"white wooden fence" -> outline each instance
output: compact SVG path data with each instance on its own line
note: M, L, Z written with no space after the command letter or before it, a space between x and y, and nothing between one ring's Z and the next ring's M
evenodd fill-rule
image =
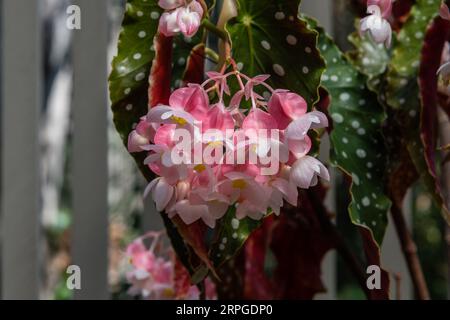
M42 2L38 0L0 0L1 20L0 99L1 117L1 200L0 241L1 246L0 263L1 299L38 299L41 286L40 278L43 273L41 213L40 148L39 133L43 78L42 65L42 23L40 13ZM74 3L80 6L82 14L82 30L73 30L73 99L72 103L74 135L72 158L73 166L71 175L73 197L72 256L73 263L80 266L82 271L82 289L75 291L75 299L108 299L109 295L107 276L108 260L108 216L107 193L108 182L107 137L108 106L107 91L108 40L110 31L108 23L107 8L111 0L78 0ZM332 26L332 0L303 0L302 10L316 16L329 31ZM336 258L332 252L324 261L324 281L330 292L318 298L329 299L336 297ZM399 248L386 248L391 270L400 271L397 264L401 259ZM143 222L152 227L159 222L155 220ZM410 297L410 288L406 287L403 298ZM153 210L152 205L147 203L146 210ZM329 203L333 207L333 196Z

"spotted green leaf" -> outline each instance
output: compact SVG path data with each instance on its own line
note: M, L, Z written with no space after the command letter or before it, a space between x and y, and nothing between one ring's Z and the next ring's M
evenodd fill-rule
M320 77L324 68L324 63L316 47L317 33L307 28L306 23L297 17L300 0L263 0L253 1L237 0L239 14L226 25L232 41L232 55L242 72L250 76L262 74L271 74L269 83L277 88L289 89L303 96L310 106L318 99L318 89L320 82Z
M352 184L350 190L352 200L349 209L350 216L353 223L367 228L372 231L374 238L378 244L381 244L387 223L387 213L391 204L384 192L384 169L386 161L385 148L380 130L385 116L383 108L378 104L376 95L365 86L367 78L355 68L339 50L330 37L326 35L323 29L317 26L313 20L308 21L319 33L318 45L327 64L327 68L322 78L322 84L327 90L331 97L331 104L329 108L329 113L333 121L333 128L331 132L332 159L335 164L352 178Z
M397 45L394 50L392 60L389 66L385 84L386 92L386 104L391 108L396 121L400 127L402 142L406 147L413 162L424 183L438 204L443 204L442 196L439 191L438 184L436 177L434 160L431 154L426 154L422 137L430 133L422 131L420 116L422 109L418 80L420 62L425 35L438 13L441 2L440 0L418 0L411 10L411 14L398 36ZM429 127L424 130L435 130Z
M390 51L382 44L378 44L374 42L368 33L361 35L357 31L349 36L349 41L354 45L355 49L347 54L349 58L358 71L367 76L367 84L370 89L378 93L381 82L381 76L386 72L388 64L390 60ZM359 22L358 20L355 27L358 28Z
M109 85L110 99L112 104L113 118L117 130L126 145L127 138L134 125L138 122L140 117L146 114L148 101L147 93L148 87L148 78L155 53L153 47L153 39L157 31L158 26L158 22L161 12L156 0L149 1L139 0L128 0L126 4L124 17L118 43L118 51L112 62L112 69L109 79ZM141 170L147 178L151 178L151 174L147 168L142 165L145 155L143 154L133 154Z
M388 69L386 89L386 100L388 105L394 109L401 109L404 111L408 111L413 119L418 120L418 113L420 106L419 93L417 79L420 63L421 51L426 30L433 20L438 14L438 10L442 0L417 0L416 4L412 7L410 16L397 37L397 43L393 51L392 59Z
M157 32L159 18L162 12L157 0L127 0L121 31L119 37L117 54L113 60L111 73L109 77L109 90L114 123L125 145L129 134L141 117L147 113L148 107L148 94L149 84L148 79L155 54L153 40ZM179 257L188 269L193 272L189 265L192 254L192 249L185 242L171 220L162 214L167 232ZM174 66L173 72L174 76L173 84L183 72L185 65L180 63L184 53L186 61L191 47L195 46L197 40L186 41L179 35L174 41L183 49L178 51L175 56L177 62ZM142 164L146 153L133 153L136 162L147 180L153 179L153 175L147 167Z
M252 232L261 225L262 221L253 220L252 218L237 219L235 215L235 207L233 206L229 208L227 214L217 224L221 226L218 230L211 245L210 254L210 258L213 262L215 266L219 266L224 262L234 256L243 245Z

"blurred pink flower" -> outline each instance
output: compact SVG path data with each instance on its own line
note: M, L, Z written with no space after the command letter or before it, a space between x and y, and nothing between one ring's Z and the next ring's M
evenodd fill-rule
M382 9L377 5L369 5L367 9L369 16L362 19L360 23L360 32L362 33L369 32L373 39L377 43L384 43L388 47L390 47L392 38L392 30L391 26L388 21L384 18L385 12L382 12Z
M204 11L200 3L195 0L189 2L180 0L159 0L159 6L167 11L162 14L159 23L159 31L167 37L173 36L181 32L185 37L193 37L199 29Z

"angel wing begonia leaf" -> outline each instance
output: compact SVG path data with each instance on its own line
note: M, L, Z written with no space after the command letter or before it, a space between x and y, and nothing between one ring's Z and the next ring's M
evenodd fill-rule
M373 41L368 34L361 35L356 32L350 35L349 40L353 45L355 49L349 52L348 55L349 59L358 70L358 71L367 76L367 84L370 89L378 93L381 83L380 77L386 72L390 57L390 50L386 48L383 44L378 44Z
M219 224L221 227L217 230L210 249L210 258L213 262L215 266L219 266L232 257L239 251L252 232L260 226L262 222L247 217L243 219L237 219L235 213L235 207L230 207L226 215L220 220Z
M450 224L450 217L445 203L440 195L440 186L439 181L436 175L436 168L435 157L437 150L437 132L435 126L437 120L438 92L437 72L441 63L440 58L446 42L450 39L450 21L437 17L432 24L425 35L424 44L421 55L421 65L419 73L419 84L422 104L420 125L421 137L424 144L426 158L430 174L435 180L434 184L438 194L434 197L440 206L444 207L445 218Z
M366 77L357 71L340 51L329 37L325 34L323 29L317 26L314 21L308 20L319 33L319 40L318 45L324 58L328 65L327 69L322 78L322 84L328 91L331 97L331 104L329 108L329 114L333 121L333 128L331 132L332 156L334 163L348 175L352 180L350 191L352 199L349 209L351 219L353 223L370 229L377 243L381 244L387 223L387 213L389 209L390 202L384 192L384 166L386 161L385 148L381 134L381 124L386 117L383 108L379 105L375 94L365 87Z
M265 0L251 1L237 0L238 8L238 16L230 21L226 28L230 35L232 43L232 53L239 69L244 73L250 76L254 76L262 74L272 75L268 82L276 88L284 88L300 94L310 106L318 99L318 89L320 82L320 77L324 68L324 63L316 47L317 35L314 31L308 29L305 22L298 18L299 0Z
M393 52L392 59L389 65L385 85L385 102L391 108L403 139L401 143L405 145L413 163L422 180L438 204L444 204L434 168L434 153L427 149L428 140L424 142L423 137L429 135L425 130L434 130L433 128L421 126L421 120L422 112L428 112L422 109L418 81L421 53L424 48L426 32L439 12L441 0L418 0L411 10L410 16L404 25L397 38L398 42ZM447 209L443 206L444 215L448 221L449 214ZM425 64L422 68L429 68Z
M159 18L162 12L157 0L128 0L126 4L122 27L119 37L118 51L112 62L112 69L109 79L109 88L114 122L117 130L126 145L128 136L141 117L147 114L149 101L148 95L149 89L149 78L155 57L155 51L154 38L157 33ZM192 262L194 253L191 247L187 246L185 241L174 224L166 215L162 214L167 232L180 259L190 272L195 272ZM171 63L171 51L170 54L163 57L154 70L155 76L169 80L165 84L175 83L178 76L183 74L186 64L176 63L169 71L167 65ZM197 45L200 38L196 37L186 42L182 36L177 36L174 40L176 44L183 40L184 50L177 51L176 57L178 62L182 57L182 53L186 55L183 59L187 60L193 47ZM133 153L132 155L146 179L151 180L154 176L144 163L145 153ZM170 91L170 86L165 85L157 90L150 90L155 101L162 102ZM160 42L166 52L170 50L169 46L172 42L172 38L166 38ZM155 69L159 69L158 73Z

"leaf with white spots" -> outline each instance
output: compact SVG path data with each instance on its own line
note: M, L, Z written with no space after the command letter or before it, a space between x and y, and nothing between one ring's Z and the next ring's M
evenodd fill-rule
M119 37L118 46L118 51L112 62L112 69L109 79L109 85L110 99L112 104L113 118L116 128L126 146L128 136L138 122L141 116L146 115L148 108L148 98L147 91L149 85L147 81L155 54L153 46L153 39L157 31L159 18L162 11L158 5L156 0L149 1L141 0L128 0L126 4L126 8ZM135 153L132 154L144 175L149 179L152 177L150 170L142 164L145 157L145 153Z
M397 36L397 40L388 69L386 80L386 101L388 105L394 109L401 109L406 112L413 111L418 115L420 107L419 94L417 79L420 63L420 56L426 30L438 13L441 2L441 0L417 0L416 4L412 7L410 15L407 21Z
M159 18L162 12L157 0L127 0L126 8L118 43L118 51L112 62L112 69L109 79L109 89L115 126L125 145L129 134L142 116L148 112L148 94L149 84L148 79L155 55L153 40L157 32ZM195 255L191 247L186 244L186 239L181 237L179 230L175 228L174 224L166 215L162 213L167 232L178 255L190 272L194 272L192 262ZM144 164L145 152L132 154L141 171L148 181L154 176ZM173 68L174 72L185 67L177 64ZM190 41L189 46L194 47L196 42ZM182 55L188 50L180 50ZM185 53L187 58L189 53Z
M221 227L218 229L210 248L210 258L213 262L215 267L219 267L222 263L235 256L235 255L241 248L252 232L260 226L262 222L247 217L243 219L237 219L235 215L235 207L230 207L226 215L218 223Z
M381 125L385 117L384 109L378 104L376 95L365 86L367 78L356 69L339 50L332 40L327 36L322 28L316 26L315 21L309 20L310 25L319 32L318 46L327 64L327 68L322 79L322 84L327 90L331 97L331 103L329 109L329 114L333 121L331 133L332 159L335 164L352 178L352 184L350 190L352 200L349 209L350 216L353 223L367 228L372 231L374 238L378 244L381 244L387 223L387 214L391 203L384 192L384 171L386 160L385 155L386 151L381 133Z
M437 15L441 4L441 0L418 0L411 10L411 14L399 34L398 39L388 71L385 84L386 90L386 105L392 109L392 117L399 129L398 135L402 138L398 143L405 146L414 165L421 178L438 205L440 205L446 213L448 219L448 212L443 204L442 196L439 189L439 182L436 175L433 141L435 119L432 115L432 110L426 110L427 114L422 113L422 101L424 97L420 97L419 84L417 80L420 67L423 73L427 72L434 76L436 72L433 69L432 64L424 61L424 65L420 65L421 56L427 48L429 39L424 39ZM428 124L421 123L421 115L424 120L428 117ZM393 166L398 165L395 158L391 161ZM437 32L446 32L443 27ZM426 82L432 82L436 79L427 79ZM432 62L438 65L437 59ZM399 149L395 144L392 148ZM423 142L426 141L426 148Z
M238 0L238 15L226 25L232 41L232 54L242 72L250 76L255 76L261 74L270 74L269 83L277 88L289 89L303 96L310 106L318 100L318 88L320 84L320 77L324 68L324 63L316 47L317 33L307 28L306 23L297 17L300 0L266 0L250 1Z
M367 83L370 89L378 92L381 82L380 78L386 71L391 57L390 50L386 49L385 44L378 44L374 42L368 33L362 35L356 32L349 36L349 40L354 46L356 48L348 53L348 57L355 67L362 73L367 76L368 80ZM357 26L358 28L359 23L358 21Z

